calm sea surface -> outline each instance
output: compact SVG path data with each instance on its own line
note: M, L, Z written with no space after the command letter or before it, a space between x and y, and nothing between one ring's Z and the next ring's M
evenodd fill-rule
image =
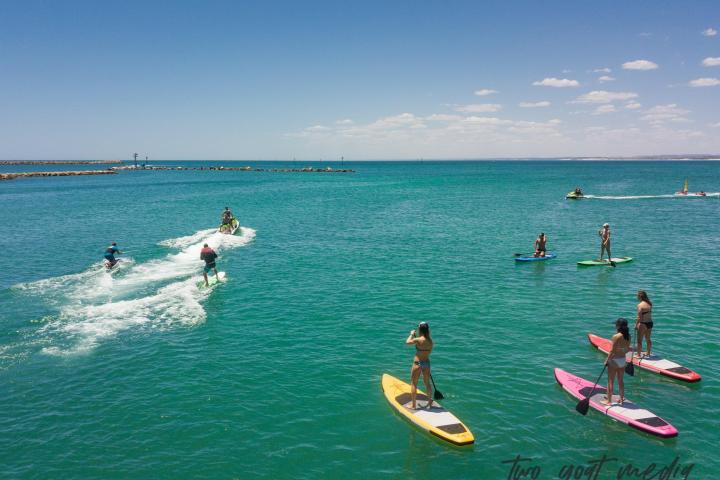
M507 478L509 467L500 463L521 454L543 469L540 478L556 478L563 464L585 464L606 454L614 459L599 478L612 478L623 464L696 464L689 478L716 478L720 473L720 367L719 286L720 197L678 198L671 196L688 177L691 190L720 191L720 162L637 162L485 161L481 162L347 163L355 174L297 174L205 171L129 172L111 176L20 179L0 184L0 478L456 478ZM617 316L633 318L638 288L646 289L654 303L654 351L700 372L703 381L692 386L643 371L626 380L626 397L664 417L681 431L675 440L650 437L592 411L585 418L574 412L575 401L554 382L554 366L594 381L604 358L587 344L587 332L610 336ZM447 406L474 431L476 445L462 449L450 447L413 428L393 413L379 388L384 371L407 380L413 352L403 341L419 320L429 321L434 339L433 374ZM634 256L634 262L611 267L577 268L576 261L598 256L598 228L606 221L612 226L614 256ZM197 289L202 264L197 257L202 242L215 246L229 281L211 290ZM517 265L512 254L528 252L541 230L557 260ZM243 234L234 238L213 233L225 205L240 218ZM101 266L103 248L113 240L125 252L119 270L110 275ZM568 202L563 196L578 184L594 198ZM264 167L307 165L252 163Z

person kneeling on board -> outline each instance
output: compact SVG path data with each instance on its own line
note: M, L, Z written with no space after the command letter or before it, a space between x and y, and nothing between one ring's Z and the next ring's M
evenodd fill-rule
M419 336L416 335L416 330L411 331L405 343L409 345L414 345L416 350L411 371L411 408L416 409L416 402L417 386L421 372L422 373L428 399L427 408L431 408L433 400L433 394L430 381L430 356L433 346L433 342L430 336L429 325L425 322L420 322L418 326L417 332Z
M220 281L217 270L215 261L218 256L216 252L205 243L201 251L200 255L200 259L205 260L205 265L203 269L203 274L206 286L209 286L208 273L213 270L218 281Z
M105 264L107 268L113 268L118 261L114 255L123 253L117 248L117 242L112 242L110 246L107 247L105 251L104 256L106 262Z
M624 401L624 377L625 367L627 362L626 355L630 348L630 337L627 320L619 317L615 323L617 333L611 338L612 346L605 363L608 368L608 385L605 404L609 405L612 404L613 384L617 377L620 400L621 405Z
M547 238L542 231L536 240L534 246L535 250L534 257L546 257L546 244Z

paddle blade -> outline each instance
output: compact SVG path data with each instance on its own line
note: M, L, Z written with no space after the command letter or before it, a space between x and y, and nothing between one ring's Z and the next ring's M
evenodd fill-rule
M576 405L576 411L577 411L584 416L588 413L590 398L586 398L582 400Z
M439 400L437 401L444 399L444 397L441 392L436 389L435 388L433 395L434 400Z
M634 370L634 366L632 362L630 362L625 365L625 371L628 375L633 376L634 376L635 371Z

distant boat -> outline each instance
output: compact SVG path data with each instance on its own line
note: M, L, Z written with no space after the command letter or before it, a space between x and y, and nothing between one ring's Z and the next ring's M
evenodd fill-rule
M689 180L685 179L682 190L675 193L677 194L674 195L685 196L690 196L705 197L706 193L703 191L692 193L691 194L688 190L688 181Z

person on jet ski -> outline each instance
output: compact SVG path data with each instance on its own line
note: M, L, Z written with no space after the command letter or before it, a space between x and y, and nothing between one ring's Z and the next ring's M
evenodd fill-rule
M225 209L223 213L222 214L222 225L231 225L232 220L234 217L233 213L230 211L229 207L225 207Z

